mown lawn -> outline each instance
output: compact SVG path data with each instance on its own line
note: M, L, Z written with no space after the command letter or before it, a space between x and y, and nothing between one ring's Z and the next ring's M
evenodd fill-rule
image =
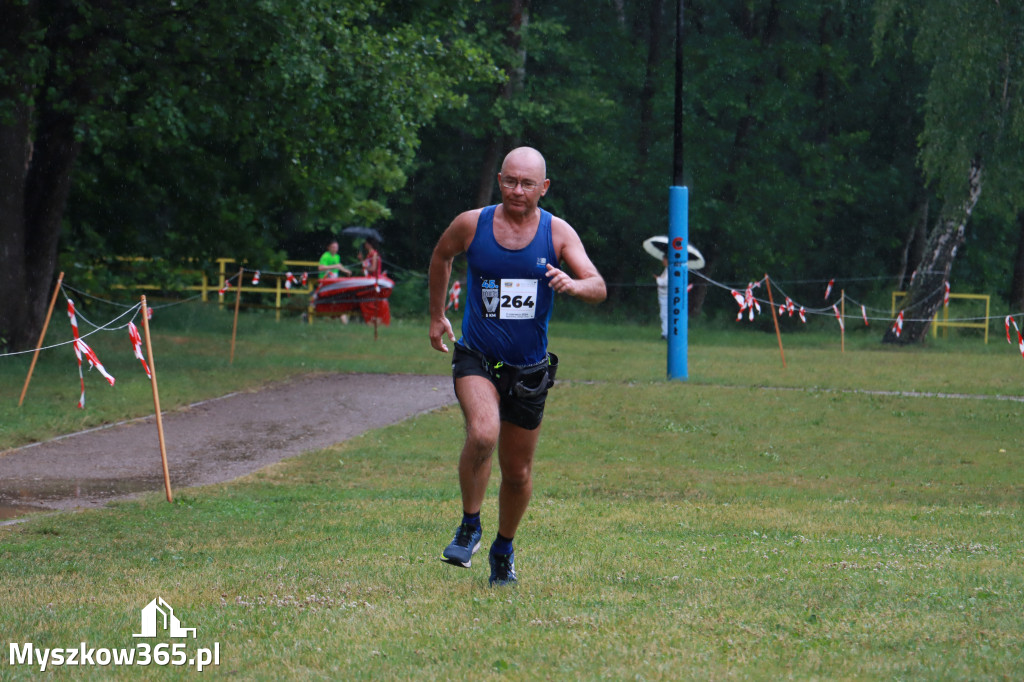
M229 484L179 491L170 505L158 493L98 510L40 516L0 529L0 622L5 636L3 679L34 679L40 666L9 665L9 643L42 647L135 647L142 607L160 595L197 634L186 649L219 646L221 663L201 674L246 679L724 679L1019 679L1024 677L1024 602L1020 403L995 396L1020 396L1021 357L1008 346L957 340L915 350L885 348L865 336L849 338L843 354L834 335L785 336L788 368L782 368L774 336L757 332L693 330L688 382L665 382L664 347L651 327L580 324L553 325L552 348L563 358L536 459L534 500L516 539L519 586L489 590L483 553L467 571L437 561L460 515L454 464L463 428L458 408L446 408L271 467ZM396 323L373 341L372 330L360 326L277 324L255 317L244 322L234 366L227 366L229 319L203 310L153 340L165 408L306 371L447 372L447 359L429 349L422 323ZM89 376L87 410L76 411L78 381L73 356L44 360L23 412L1 407L4 447L78 427L144 414L148 385L117 340L100 358L125 375L113 389ZM76 668L74 675L127 679L194 676L189 666ZM4 404L17 399L23 377L1 364ZM486 539L496 527L496 479L482 513Z

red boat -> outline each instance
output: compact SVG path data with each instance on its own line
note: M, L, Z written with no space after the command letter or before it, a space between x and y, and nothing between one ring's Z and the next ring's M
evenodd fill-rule
M329 277L321 280L313 295L314 310L317 315L337 316L358 310L367 323L378 322L386 325L390 323L390 309L388 299L392 293L394 282L385 274L344 277Z

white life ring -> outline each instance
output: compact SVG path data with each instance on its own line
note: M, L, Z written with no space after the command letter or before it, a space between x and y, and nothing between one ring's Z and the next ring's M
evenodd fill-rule
M643 247L646 252L653 257L659 260L665 257L668 250L669 241L667 236L661 235L657 235L644 240ZM703 256L699 250L691 244L687 244L688 256L693 256L687 260L687 267L691 270L697 270L701 269L705 266L706 262Z

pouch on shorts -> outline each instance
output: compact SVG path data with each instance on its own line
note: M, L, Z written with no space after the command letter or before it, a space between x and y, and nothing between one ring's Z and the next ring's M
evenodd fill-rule
M500 390L510 395L521 398L535 398L553 386L558 366L558 356L550 352L545 360L535 365L524 367L518 367L503 365L495 368Z

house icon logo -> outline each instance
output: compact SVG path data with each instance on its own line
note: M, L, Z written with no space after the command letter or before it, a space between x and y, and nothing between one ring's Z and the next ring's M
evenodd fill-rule
M143 637L148 638L157 636L158 629L165 630L170 637L196 637L196 628L183 628L178 618L174 615L173 608L161 597L157 597L141 610L141 618L142 632L133 634L133 637Z

